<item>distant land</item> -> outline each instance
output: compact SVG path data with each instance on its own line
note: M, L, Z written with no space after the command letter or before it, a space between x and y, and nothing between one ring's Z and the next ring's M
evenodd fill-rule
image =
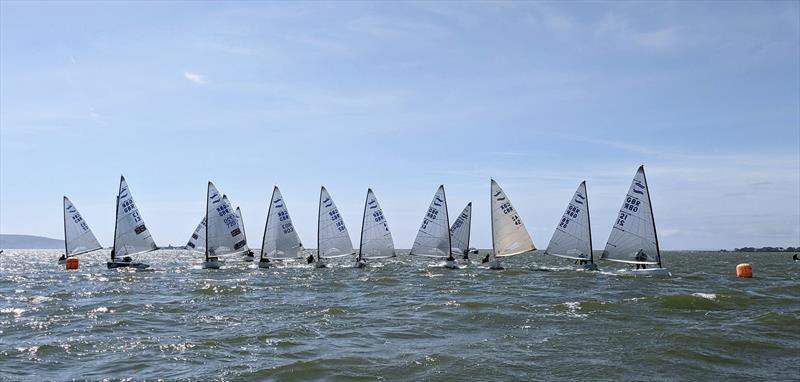
M64 249L64 241L62 240L49 238L40 236L30 235L4 234L0 234L0 249Z
M740 248L736 248L732 251L737 252L796 252L800 251L800 247L761 247L757 248L753 247L744 247ZM726 252L726 249L721 251Z

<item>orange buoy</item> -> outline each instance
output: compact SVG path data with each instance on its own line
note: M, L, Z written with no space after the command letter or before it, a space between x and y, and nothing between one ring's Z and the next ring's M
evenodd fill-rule
M738 264L736 267L736 276L742 278L752 278L752 268L751 264L747 263L741 263L743 264Z
M68 257L66 260L66 269L69 270L74 270L78 269L79 263L78 258L74 256L72 257Z

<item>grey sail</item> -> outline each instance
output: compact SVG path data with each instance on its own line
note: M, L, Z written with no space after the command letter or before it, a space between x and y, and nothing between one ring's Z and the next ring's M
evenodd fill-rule
M278 187L274 188L267 217L261 249L261 258L281 259L284 260L302 258L304 248L297 233L294 228L286 203Z
M240 208L237 206L235 210L235 214L240 228L241 228L243 240L245 241L245 246L241 249L245 252L249 252L249 247L247 244L247 239L246 232L241 212ZM229 203L226 196L223 196L223 200L224 199Z
M246 240L245 239L234 210L228 200L221 195L212 182L208 182L207 205L206 230L206 258L223 255L243 252L247 250Z
M64 217L65 243L66 256L72 256L81 254L103 248L100 244L86 222L71 201L65 196L63 197Z
M363 258L373 259L395 257L395 249L392 236L385 217L379 203L372 190L368 188L363 216L359 253Z
M320 194L320 198L318 218L318 257L323 258L330 258L351 255L355 253L350 237L343 220L333 200L326 189L322 186Z
M566 209L559 222L546 250L547 254L566 258L584 260L592 260L592 252L591 237L588 204L588 198L585 181L579 185L579 186L570 200Z
M116 257L121 257L156 250L157 247L145 224L141 215L134 201L130 190L124 177L121 177L119 190L117 200L117 209L114 241L112 253L112 260Z
M205 216L200 222L191 236L186 246L187 249L198 252L203 253L205 252L206 223Z
M453 252L462 254L468 254L469 250L469 244L470 238L472 203L470 202L465 207L453 223L450 229L452 250Z
M640 166L635 175L619 211L607 243L602 255L603 259L619 262L637 264L660 264L660 255L648 187L643 166Z
M443 185L440 185L435 194L424 217L413 245L410 254L413 255L442 258L450 256L451 252L451 240L447 208L446 197Z

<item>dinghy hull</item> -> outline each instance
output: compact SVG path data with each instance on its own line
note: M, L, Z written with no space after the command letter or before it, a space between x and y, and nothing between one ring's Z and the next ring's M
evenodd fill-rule
M671 273L665 268L650 268L648 269L635 269L623 270L619 272L622 275L640 277L672 277Z
M107 268L109 269L126 268L143 269L150 268L148 264L141 263L125 262L118 262L114 261L116 262L107 262Z
M211 258L208 260L204 261L203 265L203 269L219 269L223 263L216 258Z

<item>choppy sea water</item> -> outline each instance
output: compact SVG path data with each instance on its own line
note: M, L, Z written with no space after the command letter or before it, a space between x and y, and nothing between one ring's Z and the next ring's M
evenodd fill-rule
M263 271L233 255L220 270L201 270L201 256L178 250L163 250L137 257L152 266L149 271L107 270L107 250L80 257L80 270L68 271L55 263L60 251L7 251L0 256L0 380L53 380L119 378L231 380L703 380L799 380L800 374L800 263L794 264L790 254L759 253L755 254L667 252L662 257L674 275L671 279L621 277L607 272L574 272L567 261L536 253L517 256L506 261L504 272L474 267L456 271L431 267L428 260L403 256L353 270L345 259L328 269L313 269L301 262ZM736 279L735 264L746 261L753 264L755 279ZM614 264L600 263L602 270L620 268Z

